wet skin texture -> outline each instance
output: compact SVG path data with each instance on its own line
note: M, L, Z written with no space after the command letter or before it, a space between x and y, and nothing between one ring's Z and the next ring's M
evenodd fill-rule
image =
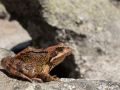
M50 47L43 49L37 49L30 47L27 48L22 51L15 56L13 57L9 56L3 59L2 58L1 64L6 71L10 74L14 76L21 77L30 81L31 83L33 80L41 82L42 81L54 81L59 80L59 78L55 76L51 76L49 73L53 68L64 60L66 56L70 55L71 53L71 49L67 46L62 43L61 43L53 46L51 46Z

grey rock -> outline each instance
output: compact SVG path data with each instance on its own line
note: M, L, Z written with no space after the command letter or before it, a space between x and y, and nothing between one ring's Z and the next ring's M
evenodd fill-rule
M9 49L9 50L13 48L22 43L23 43L27 42L31 40L31 38L27 31L16 21L10 21L12 22L5 20L0 20L0 47L2 48Z
M8 78L8 76L4 75L3 72L0 72L0 90L119 90L120 88L120 83L108 81L102 80L90 80L78 79L74 80L76 79L60 79L62 80L57 82L55 81L44 83L38 83L36 82L30 83L26 81L23 81L15 79Z
M99 0L95 1L93 0L89 1L85 0L86 1L80 0L63 0L59 1L53 0L39 0L41 5L44 9L43 10L44 17L49 24L56 27L63 29L68 29L72 30L77 33L87 34L88 35L92 34L101 30L105 30L103 29L109 26L107 25L111 25L111 23L115 18L115 20L117 19L117 23L119 23L119 19L116 18L119 18L120 12L112 5L111 4L110 0Z
M2 48L0 48L0 60L5 57L8 56L14 56L15 55L12 51Z
M10 15L7 11L3 4L0 2L0 19L4 19L9 20L10 19Z
M110 1L113 5L119 9L120 7L120 0L110 0Z

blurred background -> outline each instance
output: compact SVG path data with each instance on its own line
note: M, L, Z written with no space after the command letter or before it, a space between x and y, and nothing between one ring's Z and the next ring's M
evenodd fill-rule
M46 47L56 44L60 42L63 42L73 49L72 56L67 57L65 61L55 68L51 73L52 75L54 74L62 78L72 78L76 79L80 78L85 79L109 80L114 81L120 81L120 57L119 52L120 54L120 0L0 0L0 50L3 54L3 49L11 51L17 53L29 46L37 48Z

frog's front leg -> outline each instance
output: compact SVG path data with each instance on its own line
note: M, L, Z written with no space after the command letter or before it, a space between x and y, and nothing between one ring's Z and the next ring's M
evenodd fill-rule
M60 79L56 76L52 76L49 74L40 74L39 76L42 80L46 82L53 81L58 81Z

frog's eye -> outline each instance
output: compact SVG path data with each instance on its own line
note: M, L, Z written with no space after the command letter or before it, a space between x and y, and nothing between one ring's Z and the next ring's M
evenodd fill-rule
M56 51L61 52L64 50L64 47L58 47L57 46Z

